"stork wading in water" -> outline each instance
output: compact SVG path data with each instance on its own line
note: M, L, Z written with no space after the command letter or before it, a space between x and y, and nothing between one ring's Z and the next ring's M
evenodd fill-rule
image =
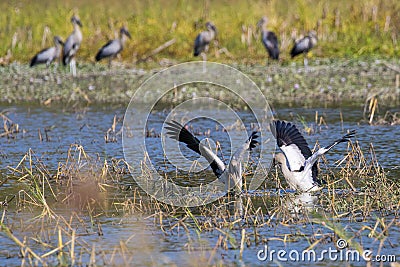
M283 154L281 153L276 154L275 159L276 162L281 165L282 172L290 188L296 190L303 192L310 192L320 190L322 185L322 181L318 179L318 168L317 164L318 158L326 153L335 146L340 143L349 141L355 134L355 130L350 131L349 133L336 140L331 144L312 153L306 141L294 124L287 122L277 120L272 122L270 126L272 134L276 138L278 147L282 150Z
M262 30L261 31L261 40L264 46L268 53L270 58L275 60L279 60L279 52L280 54L279 48L279 44L278 39L275 33L266 29L266 26L268 21L267 17L264 16L257 24L257 28Z
M227 192L232 190L236 193L240 193L242 190L242 182L243 164L247 157L247 152L252 150L259 143L254 139L258 139L258 132L252 132L249 138L245 141L241 147L237 149L230 160L229 164L226 166L220 158L211 150L205 145L200 142L195 136L179 123L175 121L167 122L166 130L169 130L166 133L169 137L185 144L190 149L204 157L209 162L212 169L217 178L224 184Z
M310 31L307 36L304 37L296 41L295 42L292 49L290 53L292 58L293 58L298 55L303 54L304 54L304 65L307 66L308 64L307 55L310 50L317 44L317 39L316 32L314 31Z
M206 53L208 51L209 45L210 42L215 39L217 32L216 26L211 22L207 22L206 25L207 30L202 32L199 34L197 36L194 43L194 51L193 56L197 56L201 55L204 62L207 60Z
M82 41L82 33L79 27L83 27L81 22L77 16L73 16L71 19L71 23L73 24L74 29L73 31L66 40L64 45L63 54L63 64L65 65L69 64L70 66L70 71L72 72L73 76L76 76L76 65L75 56L77 52L78 51Z
M122 27L120 30L120 35L118 39L111 40L100 49L95 57L96 61L98 61L104 58L109 58L109 67L111 67L111 62L113 58L114 58L122 51L127 38L131 39L131 36L126 27Z
M39 64L43 64L45 63L47 67L54 61L59 59L61 52L63 44L64 44L59 36L55 36L54 39L54 47L52 47L42 50L38 53L32 58L30 63L30 67L32 67Z

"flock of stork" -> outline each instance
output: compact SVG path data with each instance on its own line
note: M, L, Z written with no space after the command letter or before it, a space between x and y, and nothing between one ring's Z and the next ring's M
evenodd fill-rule
M281 166L282 172L290 188L304 192L310 192L320 190L323 183L318 177L318 171L317 162L319 157L323 155L336 145L348 141L356 132L352 131L330 144L312 153L306 141L293 123L276 120L271 123L270 129L277 142L278 146L282 152L275 155L275 162ZM221 159L183 126L175 121L167 122L167 135L176 140L185 144L189 148L207 159L217 178L225 184L227 190L242 191L242 167L246 152L255 147L259 143L256 139L260 136L254 131L245 142L233 155L227 167ZM81 23L78 17L74 16L71 19L74 29L64 43L58 35L54 37L55 46L43 50L34 56L30 63L30 67L42 63L49 65L60 57L62 51L62 61L64 65L70 64L70 68L73 74L76 75L75 56L82 41ZM95 57L96 61L109 57L109 62L122 51L126 38L131 38L130 32L123 26L120 30L120 37L105 44L98 52ZM262 41L271 59L279 60L279 44L276 33L266 30L267 18L263 17L257 25L261 32ZM206 55L210 42L214 40L217 34L217 27L211 22L206 22L207 30L200 33L196 38L194 44L194 56L202 55L206 61ZM296 41L290 53L292 57L301 54L305 54L317 44L317 38L315 32L311 31L308 35Z
M64 43L59 36L54 36L54 42L55 46L42 50L33 57L30 63L30 67L40 64L46 64L48 67L52 62L58 60L62 51L62 61L64 65L70 64L70 69L75 77L76 73L75 56L82 42L82 33L80 29L82 26L80 19L75 15L70 19L74 29ZM127 38L132 38L126 27L120 28L120 38L112 40L107 43L100 49L95 57L96 61L106 58L109 58L109 65L111 65L111 60L115 57L122 51L125 42ZM264 17L258 22L257 26L261 31L261 40L271 58L278 61L280 52L278 39L275 33L266 29L268 19ZM206 56L210 42L216 38L217 32L216 26L211 22L206 22L206 30L200 33L196 38L194 44L194 56L202 55L204 61ZM315 31L310 31L308 35L296 41L290 53L292 58L300 54L305 54L316 45L317 39ZM307 60L305 55L303 64L307 65Z
M32 59L29 65L32 67L38 64L46 64L48 67L54 60L58 60L62 51L62 61L64 65L69 64L74 77L76 74L76 67L75 56L77 53L81 44L83 38L81 30L82 24L79 18L74 15L71 20L74 30L68 37L64 43L59 36L54 36L54 42L55 46L43 50L36 54ZM96 61L98 61L105 58L109 58L109 64L111 64L111 60L115 57L122 51L125 42L127 38L132 38L129 32L124 25L120 30L120 38L112 40L106 43L98 52L95 57Z
M354 130L348 133L327 146L321 148L313 153L309 147L305 139L295 125L289 122L274 120L270 125L270 129L277 142L278 146L283 153L277 153L274 158L275 162L281 166L281 169L287 183L291 189L301 192L314 192L320 190L325 182L318 178L318 159L339 143L348 142L355 134ZM240 148L236 150L227 165L210 149L179 123L175 121L166 122L166 133L169 137L185 144L190 149L202 156L208 161L215 175L225 186L227 191L232 191L239 194L242 190L242 183L243 165L247 157L246 152L251 150L256 147L259 142L255 139L259 138L258 132L252 132L249 137Z

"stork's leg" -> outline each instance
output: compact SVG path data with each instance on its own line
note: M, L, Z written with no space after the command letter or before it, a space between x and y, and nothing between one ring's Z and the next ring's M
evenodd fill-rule
M53 68L53 72L56 73L58 68L58 62L55 62Z
M207 60L207 56L205 52L202 52L201 55L203 62L203 72L204 74L207 70L206 66Z
M76 62L74 58L72 58L70 62L70 70L72 73L73 77L77 76L76 75Z
M243 200L242 196L238 196L233 202L234 202L234 214L235 218L243 218L243 214L244 214L243 210L244 210L243 204Z
M207 56L205 52L202 52L201 55L203 61L207 61Z
M304 66L307 67L308 66L308 62L307 55L305 55L304 58Z

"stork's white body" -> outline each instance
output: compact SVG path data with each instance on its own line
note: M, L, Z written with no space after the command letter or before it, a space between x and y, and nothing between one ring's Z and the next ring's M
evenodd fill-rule
M318 171L317 162L318 158L328 152L334 146L342 142L347 142L356 132L352 131L341 138L334 141L331 145L321 148L314 153L312 153L306 141L294 124L281 121L274 121L271 125L271 131L277 140L277 144L284 154L278 153L275 157L276 161L281 164L282 172L290 188L304 192L310 192L320 190L322 182L318 178Z

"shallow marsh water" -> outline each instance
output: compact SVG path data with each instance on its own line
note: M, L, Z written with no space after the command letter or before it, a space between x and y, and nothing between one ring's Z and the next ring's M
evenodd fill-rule
M49 202L59 214L64 214L67 218L75 211L86 221L81 227L77 227L81 244L90 244L96 247L97 259L95 264L106 265L111 262L116 265L134 261L137 265L176 265L180 266L206 264L212 253L221 235L228 236L227 249L218 248L209 264L227 263L237 265L266 265L257 258L257 253L265 247L263 242L254 243L250 236L255 233L266 240L269 248L277 251L281 249L288 251L306 249L310 244L308 239L303 237L315 235L315 231L329 232L328 229L310 224L298 224L286 225L278 223L259 228L245 227L249 239L240 260L239 242L241 238L240 224L230 228L204 230L198 234L193 220L189 229L179 228L166 232L161 231L151 214L133 214L127 215L115 210L112 203L122 200L132 198L132 188L136 184L128 173L122 182L121 188L108 191L104 201L109 202L108 208L104 208L104 214L97 216L92 226L90 216L78 209L61 207L57 204ZM52 107L4 106L0 108L13 122L20 124L20 132L12 138L2 138L1 153L1 171L3 180L8 172L7 166L16 166L27 151L31 148L49 170L56 171L59 162L65 162L70 144L78 144L84 147L86 153L104 159L123 157L120 133L116 135L117 142L105 142L104 137L111 126L114 118L122 118L125 110L121 108L110 109L100 106L92 106L76 112L65 112L62 107ZM378 162L384 167L390 178L398 181L400 173L400 145L395 141L400 139L400 126L371 126L362 121L362 111L356 107L338 108L274 108L274 115L280 119L295 120L300 128L299 116L311 126L316 112L325 118L327 125L313 126L317 132L305 136L311 147L317 140L321 145L325 145L343 134L342 129L357 129L356 139L367 154L369 143L373 144ZM11 227L15 235L33 238L40 232L35 226L18 228L19 221L31 220L42 211L34 208L29 212L17 207L10 203L6 210L7 218L5 223ZM280 193L272 187L251 195L254 205L269 210L275 205L277 200L282 203L292 196L284 193ZM21 263L18 247L11 239L1 235L0 255L2 266L10 266ZM225 132L215 130L215 123L199 119L196 125L198 131L205 132L211 130L210 138L220 141L226 155L229 155L229 143ZM380 254L398 255L400 239L398 226L390 228L390 245L386 245ZM23 183L12 179L0 188L1 197L16 195L24 187ZM373 227L376 222L375 218L369 218L362 223L344 218L343 223L353 234L366 225ZM330 167L334 169L334 163L343 157L346 146L342 144L327 156ZM359 243L377 253L377 241L362 234L356 239ZM164 159L159 146L150 146L149 150L153 150L152 159L155 164L162 164ZM81 257L77 264L90 261L91 252L76 244ZM121 245L120 241L125 242L126 249L130 251L129 258L125 258L113 250ZM152 116L154 126L156 130L166 111L161 111ZM40 255L49 250L28 239L31 247ZM327 239L325 244L319 244L316 250L320 252L325 249L334 248L334 244ZM322 264L340 266L342 262L325 260ZM198 175L206 180L213 176L209 168L204 176ZM46 260L55 264L60 260L53 255ZM96 224L101 224L103 234L99 236ZM385 220L396 220L396 211ZM44 128L51 129L47 133L49 140L45 138ZM289 235L292 240L288 243L282 240ZM197 220L208 220L199 213ZM165 218L165 223L173 223L174 219ZM353 194L354 198L363 199L362 195ZM309 215L319 217L317 207L316 212ZM44 139L39 141L39 129ZM117 133L121 126L121 122L116 127ZM191 183L182 178L185 185ZM352 264L366 264L361 261ZM343 123L340 118L340 112L343 116ZM150 141L158 137L149 137ZM199 261L194 264L193 259ZM270 215L273 223L274 218Z
M5 104L0 104L0 112L20 127L18 133L0 137L0 179L5 182L0 186L0 201L10 201L3 208L2 225L7 227L26 245L22 247L2 231L0 238L0 266L35 265L38 261L27 256L27 246L40 256L56 248L59 241L58 230L66 243L63 253L55 252L45 258L48 265L70 264L71 242L71 227L76 231L75 265L122 265L150 266L159 265L182 266L197 266L226 264L241 266L247 265L298 264L295 260L281 261L275 257L261 262L256 255L267 246L269 250L300 253L318 240L314 247L319 256L324 250L335 249L338 236L346 236L356 242L349 247L353 249L359 244L365 249L370 249L376 254L397 256L399 261L400 233L399 210L397 200L383 208L379 206L365 216L363 210L369 207L366 203L374 193L364 184L355 183L357 192L350 192L344 181L339 181L334 190L324 190L315 196L299 195L276 189L281 185L269 176L266 183L260 189L245 195L241 204L250 205L256 213L241 221L240 216L235 217L232 200L223 198L219 203L209 204L210 213L200 209L177 209L158 205L140 189L125 168L120 179L74 186L81 196L89 195L88 200L94 199L98 202L92 207L82 207L79 201L66 204L60 199L56 201L47 190L47 204L58 216L43 216L43 208L32 204L23 191L33 195L35 187L28 175L19 175L14 170L25 155L34 155L34 168L50 171L47 175L56 192L67 196L71 187L67 181L52 181L61 165L69 160L71 144L77 144L93 159L101 173L104 162L123 159L120 129L126 106L137 85L145 80L152 72L121 70L110 76L106 71L84 71L76 81L61 72L44 70L38 71L12 65L9 69L1 69L3 78L0 82L0 88ZM328 65L313 66L308 69L295 66L242 67L257 83L272 105L273 113L276 118L294 121L303 131L311 148L316 143L327 145L348 130L357 129L357 134L353 142L357 141L366 157L375 158L391 181L400 182L400 125L369 125L363 114L366 99L373 94L378 95L381 106L376 116L383 116L388 109L393 113L399 112L399 89L394 87L396 73L380 61L371 63L347 61ZM153 164L161 171L175 177L180 184L189 186L214 179L211 168L188 177L166 167L159 140L160 127L171 106L167 103L176 99L167 99L165 105L151 115L146 144ZM221 143L224 159L228 158L231 149L227 133L210 120L198 119L193 126L200 139L206 136ZM327 163L320 164L323 176L336 175L341 167L335 165L346 155L347 147L341 143L330 153L326 155ZM245 121L252 120L240 101L231 100L229 95L219 95L219 99L226 99ZM343 266L343 260L326 258L317 264L327 266ZM189 87L182 95L175 96L178 101L192 98L199 92ZM329 201L335 198L343 202L339 212L331 211ZM298 202L310 209L305 212L295 212ZM197 159L196 155L182 147L190 160ZM364 260L353 260L352 265L366 265ZM316 124L316 111L319 122L321 115L326 123ZM239 250L244 231L243 256ZM30 165L25 163L24 174L29 173ZM304 130L307 126L313 130L309 136ZM234 133L245 133L232 127ZM133 202L136 209L128 208ZM370 153L372 143L375 154ZM78 153L75 145L71 151ZM282 175L278 173L285 189ZM169 209L175 210L168 217ZM258 224L259 219L266 222Z

